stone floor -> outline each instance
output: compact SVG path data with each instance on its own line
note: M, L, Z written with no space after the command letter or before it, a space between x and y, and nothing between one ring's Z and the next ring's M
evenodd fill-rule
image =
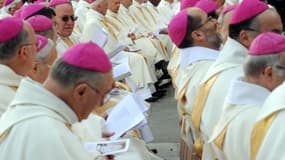
M150 107L149 113L148 122L151 129L154 137L154 141L148 144L149 148L154 150L157 151L157 155L165 159L166 160L179 160L179 143L180 141L179 134L178 117L176 105L176 101L173 96L174 94L174 90L171 85L167 89L167 95L163 98L157 102L151 104L151 109Z

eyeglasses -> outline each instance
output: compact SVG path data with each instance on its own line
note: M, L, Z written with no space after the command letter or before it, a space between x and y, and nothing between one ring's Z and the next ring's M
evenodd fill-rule
M199 29L200 28L206 24L210 21L212 21L214 18L212 16L208 16L206 21L205 22L200 24L200 25L197 26L195 30Z
M243 30L251 31L254 32L259 33L261 32L257 30L252 28L243 28Z
M70 16L64 15L66 16L62 16L61 19L62 21L67 22L69 21L70 18L72 22L73 20L73 22L77 20L79 18L76 16L72 16L74 15Z
M35 45L35 43L30 42L28 43L24 43L20 45L24 46Z
M274 66L278 69L285 70L285 67L284 67L280 65L276 65Z
M110 93L105 94L101 93L98 89L87 83L88 86L95 92L101 96L103 100L103 104L107 103L111 97Z

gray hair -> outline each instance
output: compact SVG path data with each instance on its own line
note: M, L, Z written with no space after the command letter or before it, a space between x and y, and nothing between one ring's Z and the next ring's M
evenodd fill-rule
M19 48L19 46L28 40L29 36L28 32L26 30L22 29L22 31L12 39L8 41L1 43L0 44L0 59L3 60L8 60L16 55L16 53Z
M48 39L48 43L46 45L41 51L37 52L36 58L39 62L43 63L47 62L47 61L49 57L51 52L50 52L53 47L54 47L54 44L52 40L50 39Z
M94 70L83 69L76 67L73 66L63 61L62 58L58 58L52 67L50 73L49 73L51 78L57 82L58 82L59 85L64 88L72 87L80 83L85 82L91 85L91 84L95 84L97 86L101 85L102 80L103 82L103 77L104 73L93 71Z
M280 54L271 54L271 55L253 56L248 56L244 64L244 69L245 75L249 76L256 77L261 73L262 73L267 66L272 66L274 72L276 72L278 76L284 76L284 70L281 69L276 66L280 66Z
M54 34L54 30L52 29L51 29L44 31L40 32L36 32L36 34L38 34L50 39L53 39Z

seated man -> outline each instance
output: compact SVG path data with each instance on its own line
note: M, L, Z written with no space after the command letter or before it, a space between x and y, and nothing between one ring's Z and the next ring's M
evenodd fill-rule
M64 55L55 62L48 77L43 86L36 82L28 78L24 79L21 83L14 100L11 104L10 108L3 116L0 123L0 133L1 137L0 152L0 159L8 159L19 160L24 158L29 160L38 159L55 160L72 159L76 160L81 159L87 160L100 159L105 158L97 154L92 156L85 150L78 137L73 134L70 129L73 124L87 118L90 113L97 107L103 104L104 96L113 88L114 82L112 75L112 66L108 58L102 49L93 43L89 42L76 45L67 50Z

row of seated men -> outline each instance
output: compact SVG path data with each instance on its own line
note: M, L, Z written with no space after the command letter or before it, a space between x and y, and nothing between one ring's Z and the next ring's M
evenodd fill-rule
M165 91L160 88L169 77L167 70L167 62L174 51L172 42L167 34L167 21L161 22L160 18L158 11L141 10L138 3L136 8L140 14L150 17L141 23L135 14L131 15L127 12L121 13L124 18L118 17L119 11L126 9L132 5L132 1L102 0L79 2L77 7L73 6L71 2L66 0L57 0L47 3L41 1L23 5L20 1L6 0L0 14L0 28L1 32L0 41L0 88L0 105L1 111L0 128L0 159L82 159L126 159L159 160L160 158L148 151L137 130L123 136L131 139L130 148L126 153L113 156L105 156L98 152L87 152L83 147L82 143L103 140L115 134L106 130L106 110L116 105L120 100L131 92L135 92L148 101L152 102L163 96ZM112 66L123 63L128 64L131 71L131 76L125 78L123 82L127 84L126 88L124 84L114 82L112 75ZM122 51L112 58L108 57L121 43L124 47ZM100 45L96 33L107 36L107 41ZM120 89L120 96L107 94L115 87ZM74 14L74 10L81 9L78 14ZM85 9L87 14L83 14Z
M218 4L212 2L202 6L199 0L178 13L170 22L168 28L169 35L175 45L179 48L179 52L171 58L168 67L175 90L175 97L178 101L177 106L179 115L181 131L181 159L200 159L211 160L216 159L227 160L284 159L283 146L284 148L284 128L282 123L284 118L284 85L285 73L284 69L285 39L283 35L283 25L280 16L275 8L259 0L244 0L220 9Z
M173 51L173 45L167 34L167 25L169 20L160 15L157 9L150 5L146 5L148 1L135 2L129 1L112 1L79 1L75 8L72 4L68 5L69 1L62 2L49 3L49 8L54 9L55 13L47 13L49 17L54 21L57 35L53 37L57 44L57 49L59 57L69 46L80 42L95 41L99 41L95 35L100 31L107 35L107 41L102 46L106 52L110 55L113 64L127 63L130 67L131 76L125 79L125 83L135 92L140 93L143 98L150 102L156 101L164 95L165 90L160 90L161 86L170 82L170 78L167 72L167 67L169 59ZM15 12L14 16L18 16L26 19L30 18L34 13L47 12L48 8L44 8L40 1L31 5L25 5L21 8L17 7L13 11ZM18 5L19 1L11 1L1 9L1 17L11 16L8 9ZM121 46L124 52L114 56L112 53ZM64 5L58 5L66 3Z

